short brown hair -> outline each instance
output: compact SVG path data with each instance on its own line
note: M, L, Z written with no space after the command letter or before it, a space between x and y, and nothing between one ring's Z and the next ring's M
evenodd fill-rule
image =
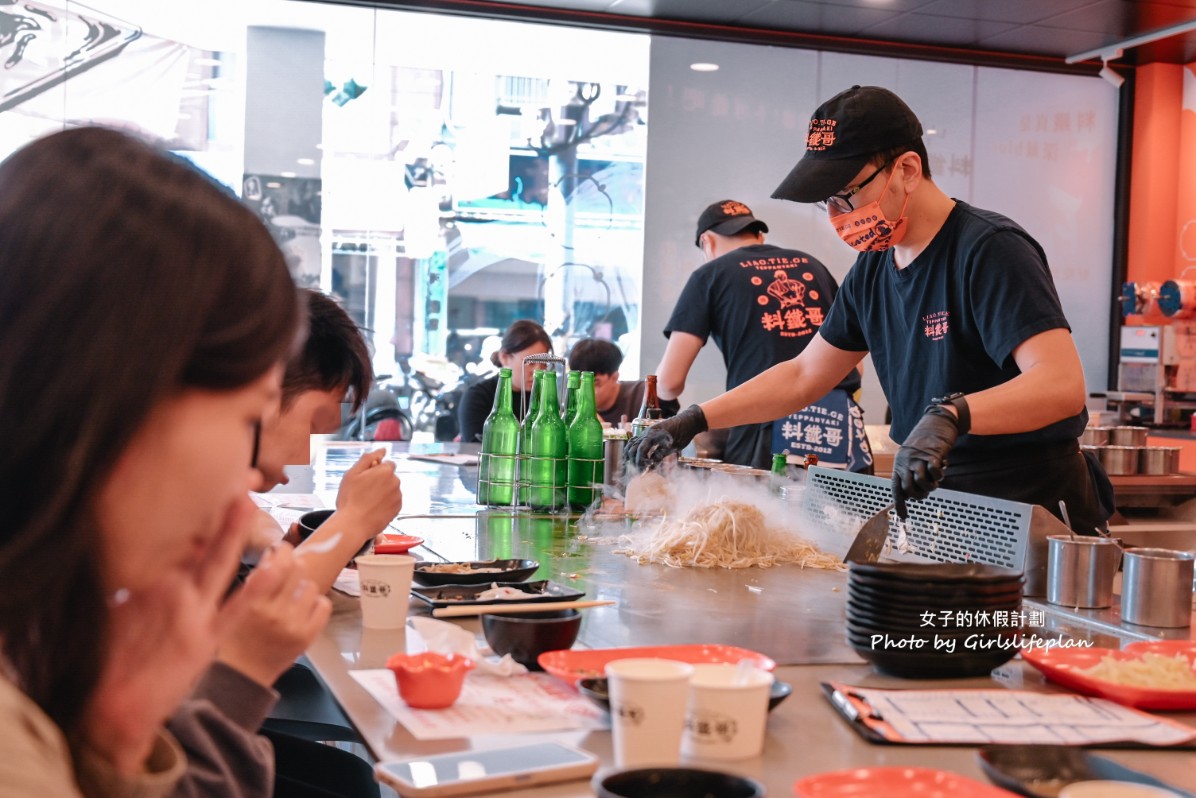
M310 289L301 289L301 297L305 302L308 313L308 334L303 347L287 364L282 385L282 401L284 408L301 393L312 390L327 391L341 390L351 394L354 412L358 411L367 397L373 381L373 370L370 352L361 330L345 310L329 295Z

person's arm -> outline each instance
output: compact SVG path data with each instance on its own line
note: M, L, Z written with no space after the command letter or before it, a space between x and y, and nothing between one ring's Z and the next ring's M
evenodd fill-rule
M967 394L966 399L971 416L971 433L983 435L1009 434L1036 430L1077 414L1084 407L1086 390L1081 361L1069 330L1059 328L1040 333L1028 339L1014 350L1013 357L1021 373L1012 380L985 390ZM955 408L947 406L953 413Z
M690 368L705 343L704 339L690 333L674 331L669 337L665 352L656 371L658 397L662 400L676 400L684 390Z
M770 421L796 412L825 395L852 369L856 367L866 353L843 350L828 343L819 335L815 335L812 341L797 357L774 366L735 388L700 405L710 429Z
M336 511L296 548L296 560L305 577L313 582L320 593L325 593L331 588L340 572L362 546L385 529L402 508L401 482L395 471L395 462L384 459L387 450L380 449L365 453L345 474L338 490ZM331 542L332 548L323 550Z
M270 798L274 783L274 760L270 743L257 733L277 699L277 693L230 667L217 663L212 666L189 699L171 717L167 727L186 752L187 769L170 794L172 798Z

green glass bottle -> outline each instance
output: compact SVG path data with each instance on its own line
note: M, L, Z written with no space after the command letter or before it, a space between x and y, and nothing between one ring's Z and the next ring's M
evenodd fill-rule
M525 462L529 468L528 489L528 505L534 510L554 510L565 506L568 471L568 446L567 433L560 412L557 390L557 383L554 372L545 372L539 387L540 394L538 411L532 422L529 439L529 458Z
M783 453L773 453L770 478L770 487L773 493L780 494L783 488L788 481L788 468L787 455Z
M564 423L567 429L571 424L577 409L577 396L580 386L581 376L581 372L574 371L570 371L567 376L567 392L566 409L564 419Z
M597 415L594 388L594 373L582 371L575 416L568 428L568 502L574 509L583 510L591 506L597 499L601 498L604 479L604 436L602 424Z
M489 506L511 506L514 498L519 424L512 410L512 374L510 368L501 368L492 411L484 423L482 438L482 450L479 459L479 476L477 494L477 503Z
M527 487L530 476L530 468L529 463L531 426L537 414L539 406L542 380L546 373L542 370L533 371L533 381L529 403L518 433L518 453L517 457L518 475L518 504L527 506L528 500L528 494Z

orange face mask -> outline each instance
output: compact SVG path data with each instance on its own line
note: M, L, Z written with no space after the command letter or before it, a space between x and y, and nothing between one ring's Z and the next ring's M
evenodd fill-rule
M831 217L832 224L840 238L852 248L862 252L884 251L900 243L904 238L908 228L905 213L909 198L907 194L898 218L891 221L886 218L881 208L879 199L850 212ZM884 197L896 171L894 169L885 185L885 189L880 196Z

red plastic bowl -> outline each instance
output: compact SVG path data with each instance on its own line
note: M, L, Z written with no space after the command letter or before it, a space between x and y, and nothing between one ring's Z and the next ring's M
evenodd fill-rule
M374 547L374 554L405 554L412 548L423 543L423 539L417 536L388 534L384 533L376 537Z
M454 654L445 656L431 651L418 654L395 654L388 659L387 666L394 673L400 696L407 705L413 708L428 709L446 708L452 705L460 695L466 674L475 667L473 660Z

